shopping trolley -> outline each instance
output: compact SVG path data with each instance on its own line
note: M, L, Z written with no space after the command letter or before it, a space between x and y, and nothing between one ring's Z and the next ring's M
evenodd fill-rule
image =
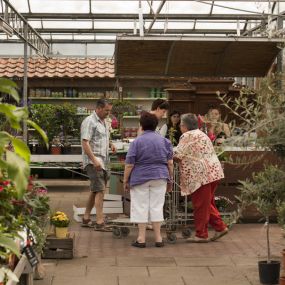
M181 196L179 177L180 176L178 164L174 163L174 167L173 184L172 191L166 193L164 209L164 215L165 217L164 226L166 230L166 238L169 243L175 243L177 240L177 234L181 229L181 238L188 238L191 236L191 232L190 225L193 221L193 216L191 212L192 211L189 207L188 200L187 196Z
M179 169L176 163L174 169L173 182L173 188L171 192L167 192L165 198L164 212L165 220L162 225L162 228L165 228L166 232L166 238L167 242L171 243L175 243L177 240L177 235L178 230L181 230L181 238L187 238L191 236L190 222L193 221L193 216L189 213L187 197L188 196L182 197L180 193L179 178ZM109 225L112 225L113 229L113 238L120 238L127 237L130 232L130 228L136 228L137 224L131 222L129 218L120 218L109 221ZM127 195L123 195L123 206L125 202L126 203L129 196ZM120 172L115 174L120 175Z

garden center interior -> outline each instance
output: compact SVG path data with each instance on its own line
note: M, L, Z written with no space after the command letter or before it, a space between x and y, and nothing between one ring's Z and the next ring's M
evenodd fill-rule
M0 88L1 102L28 108L31 119L46 132L49 145L48 149L35 128L24 122L22 132L14 135L22 138L31 151L30 171L51 190L52 208L61 206L70 207L64 209L77 222L82 218L85 195L89 184L82 166L80 131L81 122L94 111L97 98L108 98L114 103L110 123L114 117L117 121L111 132L111 139L117 149L117 153L111 156L110 168L111 174L108 190L108 195L123 195L123 200L117 211L105 213L130 215L130 199L123 191L122 176L125 158L131 142L137 138L140 115L143 110L150 110L152 103L158 98L166 100L169 104L168 114L161 119L159 127L168 122L170 112L176 111L204 116L212 108L219 108L224 121L232 127L232 140L218 148L224 156L241 161L254 158L254 162L242 168L238 163L224 163L225 178L220 183L216 194L234 201L240 192L240 182L263 170L265 161L283 168L284 164L274 152L264 148L258 148L253 141L246 138L255 132L243 134L239 129L240 118L222 103L220 96L235 102L242 90L259 89L264 78L276 73L282 75L278 82L282 89L284 85L283 64L285 1L281 0L213 0L209 1L199 0L120 0L0 0L0 78L9 78L17 84L21 101L17 102ZM162 284L160 279L151 279L155 271L154 262L142 264L150 269L145 277L135 265L142 282L137 281L135 273L128 281L128 275L119 273L104 281L103 274L98 273L100 282L93 283L86 264L83 281L76 276L75 280L84 284ZM120 266L123 253L117 248L115 260L105 243L102 247L105 251L100 253L100 246L92 244L109 271L112 266ZM55 266L64 266L60 262L51 265L53 273L46 279L33 282L40 285L73 284L70 280L53 275ZM250 274L242 281L238 278L233 283L221 277L222 273L215 273L216 266L211 276L220 275L215 284L259 284ZM183 268L179 274L163 280L164 284L203 284L195 279L183 279ZM79 242L90 244L85 231L81 232L77 223L73 228L77 236L76 245L81 253L86 250ZM261 215L253 206L244 211L243 222L258 222ZM284 239L279 240L278 226L274 225L275 255L284 245ZM150 251L143 257L167 258L174 252L166 251L164 255L157 255ZM241 244L247 239L246 234L239 229ZM201 272L212 265L208 259L205 266L201 261ZM227 208L230 212L238 209L234 202ZM22 284L33 284L30 273L27 278ZM216 251L220 254L228 249L218 246ZM71 264L71 268L80 266L80 262ZM256 249L253 242L249 245L252 251ZM230 260L236 266L241 260ZM221 263L224 268L228 255ZM119 240L115 240L115 247L119 246ZM165 266L173 267L172 261ZM158 266L164 267L161 259ZM214 256L213 248L208 252ZM209 284L209 279L205 278L205 284ZM131 265L125 265L126 272ZM105 237L100 232L100 240ZM130 255L137 254L130 250ZM0 132L3 127L0 121ZM229 252L235 254L232 248Z

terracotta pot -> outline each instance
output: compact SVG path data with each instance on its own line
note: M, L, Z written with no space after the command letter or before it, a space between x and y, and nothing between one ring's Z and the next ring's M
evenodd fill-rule
M51 146L51 154L56 155L62 154L61 153L61 147L59 146Z
M285 285L285 276L281 276L279 279L279 285Z
M56 227L55 230L55 234L57 238L65 238L67 237L68 229L67 227L61 227L63 228Z

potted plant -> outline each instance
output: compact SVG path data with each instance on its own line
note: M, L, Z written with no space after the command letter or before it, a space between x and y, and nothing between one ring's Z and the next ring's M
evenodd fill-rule
M56 155L57 155L61 154L61 150L63 145L62 144L59 138L60 137L54 137L51 142L51 154Z
M58 211L51 217L51 224L55 226L55 233L57 238L66 238L67 236L68 230L68 226L70 222L69 218L68 217L64 212Z
M8 126L0 130L0 221L0 282L13 281L17 281L17 277L13 274L9 268L9 263L4 261L8 259L12 260L12 254L20 258L20 243L15 241L19 238L19 232L25 228L29 228L28 218L31 217L30 207L23 207L26 193L29 191L30 183L29 179L30 173L29 163L30 161L30 151L26 143L17 137L22 131L22 123L25 122L31 127L38 131L47 145L47 137L41 128L35 122L28 120L28 112L27 108L19 107L9 104L3 104L0 97L0 113L4 119ZM17 85L13 82L7 79L0 78L0 92L8 94L18 103L20 99L17 90Z
M77 107L72 104L68 103L64 103L63 105L59 105L55 106L55 115L57 122L57 123L60 127L60 130L59 135L61 139L62 145L62 153L67 154L71 153L71 144L69 138L74 136L76 134L77 130L80 130L80 118L77 114Z
M254 174L252 180L240 181L241 186L237 187L241 190L240 196L237 197L240 203L240 210L243 210L247 206L254 205L261 214L265 218L266 232L267 259L258 262L260 282L263 284L277 284L278 282L280 271L280 262L271 259L270 244L270 233L269 228L270 216L275 212L276 208L285 197L285 173L277 167L270 165L265 168L264 171Z

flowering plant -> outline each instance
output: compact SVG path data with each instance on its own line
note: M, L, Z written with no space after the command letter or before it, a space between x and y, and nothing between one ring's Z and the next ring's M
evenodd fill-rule
M215 202L216 206L219 210L219 211L223 212L223 211L227 210L227 208L231 206L232 204L233 206L233 202L228 198L223 196L216 196L215 198Z
M51 217L51 224L52 224L56 227L67 227L69 225L70 221L68 217L64 212L58 211Z

